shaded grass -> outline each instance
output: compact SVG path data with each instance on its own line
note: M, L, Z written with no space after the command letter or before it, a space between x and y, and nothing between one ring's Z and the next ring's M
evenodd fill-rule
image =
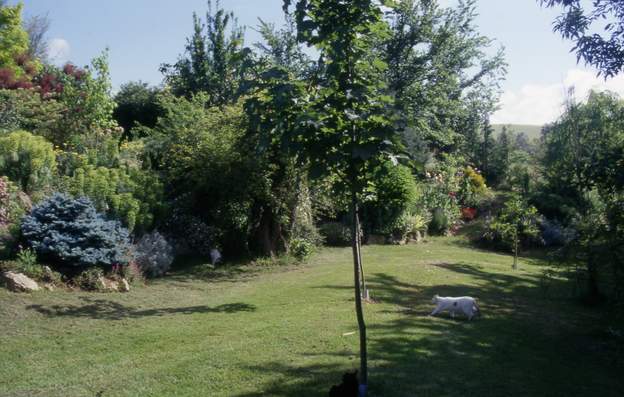
M317 254L308 265L284 268L241 267L211 271L197 262L181 268L170 275L125 294L47 292L19 296L0 289L0 396L325 396L345 371L358 368L357 334L342 336L356 330L354 311L350 249L328 248ZM519 271L511 272L511 256L471 248L460 238L433 238L428 243L406 246L367 246L362 253L371 295L379 303L365 306L370 338L370 384L372 396L517 396L542 395L555 396L624 395L624 382L613 352L616 341L604 333L607 328L620 326L601 309L581 308L567 297L568 288L561 279L542 280L543 264L538 260L521 258ZM478 297L484 317L474 322L426 315L433 309L429 299L434 295L472 295Z

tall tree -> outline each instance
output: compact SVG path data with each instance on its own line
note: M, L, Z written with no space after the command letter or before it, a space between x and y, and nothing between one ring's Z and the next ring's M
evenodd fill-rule
M313 63L309 56L305 53L297 39L296 25L290 16L286 14L286 23L283 28L277 30L274 24L266 22L260 19L260 23L257 30L262 36L263 42L255 43L255 47L259 50L261 58L269 67L274 66L282 67L300 78L310 77L314 67Z
M232 12L227 12L220 7L220 2L216 1L216 9L213 13L212 1L209 0L205 23L195 14L193 14L193 35L187 39L186 52L174 65L166 64L161 65L161 70L165 75L165 81L172 89L176 95L189 97L199 92L207 92L210 99L208 105L220 105L232 103L240 96L242 83L249 66L250 50L243 45L244 30L237 25L237 20Z
M28 47L28 53L31 58L46 62L47 58L48 46L46 39L46 36L50 27L50 20L47 14L45 15L34 15L24 21L24 28L28 35L29 44Z
M620 0L594 0L590 1L572 0L539 0L540 4L548 8L553 8L559 6L563 9L562 14L553 22L553 30L561 34L563 38L571 40L574 44L572 51L576 52L578 61L582 60L598 69L600 74L610 78L621 72L624 68L624 3Z
M619 253L623 244L624 226L621 211L623 206L624 178L624 102L612 93L591 93L586 103L569 102L565 113L560 119L542 132L545 151L543 159L544 173L551 201L555 202L563 221L572 224L578 232L569 247L575 259L586 263L588 299L592 302L600 299L598 276L607 265L611 265L615 286L622 287L622 273L624 265Z
M492 153L492 149L495 144L493 134L494 130L490 123L489 118L484 121L483 128L483 137L481 146L480 167L487 179L490 171L490 164Z
M460 1L456 8L442 8L437 0L403 0L389 13L392 27L390 36L382 42L380 50L389 66L386 73L390 89L397 97L397 106L403 113L405 123L413 127L404 131L411 135L417 134L433 152L458 152L463 146L464 136L476 133L480 122L493 111L499 89L499 84L506 71L502 47L492 56L488 54L494 42L478 32L475 24L476 8L474 0ZM415 139L406 135L405 140Z
M360 339L360 395L365 396L368 382L366 333L361 294L361 260L359 207L365 188L369 182L372 166L380 164L391 147L394 133L393 123L388 114L392 99L384 94L386 90L383 74L388 65L372 51L376 43L388 37L388 26L383 17L382 5L390 5L385 2L370 0L297 0L294 14L300 41L312 45L320 52L321 74L318 80L313 83L307 108L298 116L298 125L291 139L300 156L309 161L312 175L332 173L340 179L350 198L351 226L351 235L354 270L355 303ZM284 0L284 9L288 11L292 0Z

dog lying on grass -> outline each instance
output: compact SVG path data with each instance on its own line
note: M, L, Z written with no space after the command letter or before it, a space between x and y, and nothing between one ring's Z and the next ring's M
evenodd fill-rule
M449 310L450 316L454 318L456 313L463 313L470 320L476 315L481 315L479 307L475 299L471 297L442 297L435 295L431 302L437 306L430 315L433 316L443 311Z

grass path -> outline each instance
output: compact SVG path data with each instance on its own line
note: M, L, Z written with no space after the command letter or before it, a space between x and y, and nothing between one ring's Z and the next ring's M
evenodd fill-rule
M357 367L357 334L342 336L356 330L353 302L350 249L330 248L316 255L309 264L295 268L260 272L252 276L224 274L217 280L196 279L184 271L124 294L44 292L27 295L10 293L0 288L0 396L239 396L326 396L330 385L338 382L343 372ZM611 342L604 334L607 324L602 313L572 304L556 281L547 291L540 283L541 265L525 258L516 272L510 271L511 257L468 248L460 238L440 238L421 245L364 247L364 265L372 295L379 303L365 306L369 335L371 396L623 396L624 382L619 369L610 361ZM446 295L477 295L484 317L473 322L428 316L432 294Z

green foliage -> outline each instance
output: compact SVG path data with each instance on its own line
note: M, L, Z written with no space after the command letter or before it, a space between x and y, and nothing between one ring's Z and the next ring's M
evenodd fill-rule
M114 99L117 105L113 113L113 116L117 123L124 129L124 133L123 137L130 140L137 137L132 129L138 125L153 128L157 122L157 118L162 115L162 110L159 105L157 96L160 90L155 87L150 87L147 83L139 82L132 82L122 85Z
M430 233L439 235L445 233L449 229L450 225L448 217L443 209L439 207L433 209L431 220L429 224L428 229Z
M64 185L68 193L76 197L86 197L90 198L98 211L106 213L112 217L121 221L131 231L144 232L151 229L154 223L155 217L162 212L164 192L162 183L154 173L133 168L115 168L95 167L88 164L75 170L73 176L64 178Z
M241 85L249 67L249 49L243 47L243 29L238 27L233 13L224 11L218 2L214 14L212 8L212 1L208 0L209 9L204 23L197 15L193 13L193 35L187 39L186 52L174 65L163 64L160 69L165 75L165 79L175 95L190 97L201 92L206 93L206 104L212 106L236 102L241 93Z
M396 94L397 107L401 108L402 118L408 127L402 133L407 148L414 157L422 156L422 152L433 150L434 154L444 153L455 153L462 149L471 157L476 155L480 139L480 128L494 110L500 82L507 71L501 48L491 56L492 40L480 34L475 24L476 12L476 1L462 1L454 8L442 8L438 1L402 0L390 10L391 34L377 46L388 65L386 74L390 90Z
M371 233L389 235L395 234L395 230L400 224L404 224L408 212L412 210L416 202L418 193L416 182L409 168L402 165L394 165L388 161L375 169L369 194L362 208L363 216Z
M286 23L283 29L276 30L275 25L261 20L257 30L262 35L263 42L254 44L260 52L261 62L268 65L267 70L272 66L282 68L290 72L299 77L305 77L310 75L313 69L313 63L306 53L305 53L297 40L297 33L296 26L290 15L286 14Z
M306 259L313 253L315 247L313 243L308 240L301 238L292 238L289 242L289 248L288 253L301 262Z
M104 289L104 285L102 284L101 280L104 274L101 268L95 267L91 267L81 272L76 276L72 280L75 285L84 290L91 291L101 291Z
M35 90L0 90L0 133L6 133L21 129L33 132L33 134L42 136L51 141L54 139L59 123L65 110L64 106L56 100L52 98L42 99L41 95Z
M485 183L485 179L481 174L471 167L465 167L460 178L459 185L458 200L463 207L470 207L474 208L478 207L482 200L486 198L489 192Z
M26 248L19 251L17 255L16 262L17 266L16 270L23 273L29 277L36 279L40 279L44 273L43 268L37 261L37 256L34 250L30 248Z
M150 131L146 150L151 160L152 167L161 171L168 198L177 199L176 205L185 213L193 216L224 233L223 238L235 252L245 252L250 222L251 201L250 194L264 182L257 176L266 169L256 168L256 157L241 153L244 147L242 140L245 129L245 118L240 104L218 108L204 108L207 98L206 94L200 94L190 100L164 95L161 102L164 112L154 129Z
M22 25L22 16L21 16L23 4L19 3L14 6L0 5L0 69L6 69L18 75L22 72L17 61L18 57L28 52L28 35Z
M493 242L498 242L503 244L513 252L514 256L514 269L516 266L519 247L523 241L534 239L539 235L538 222L538 213L536 208L529 205L519 197L514 196L505 203L503 208L495 219L489 224L485 236L486 240Z
M577 55L577 61L583 60L587 63L595 67L606 77L612 77L621 72L624 66L624 4L619 0L601 0L588 3L577 0L539 0L542 5L549 8L559 6L563 8L562 14L554 20L554 31L560 33L562 37L573 41L574 45L572 49Z
M578 235L567 246L568 256L585 263L588 277L588 291L592 299L598 299L598 281L599 274L610 268L616 296L620 294L624 280L621 275L624 268L620 248L624 242L624 220L621 215L624 187L624 102L612 93L591 93L586 103L580 104L570 102L564 115L555 123L545 128L543 140L545 148L542 162L545 182L537 196L539 206L546 206L547 214L576 229Z
M323 237L326 244L332 246L348 246L351 241L351 235L350 228L342 223L338 222L329 222L319 225L319 232Z
M16 131L0 137L0 174L5 175L20 186L22 190L30 193L38 189L44 188L49 185L56 170L56 165L55 154L51 143L41 137L33 135L25 131Z

